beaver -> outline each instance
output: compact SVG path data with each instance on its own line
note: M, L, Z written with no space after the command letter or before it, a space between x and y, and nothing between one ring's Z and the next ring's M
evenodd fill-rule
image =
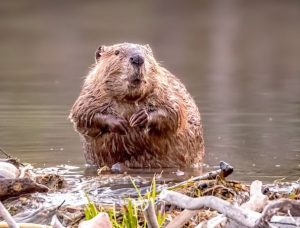
M111 166L116 163L120 163L130 168L191 167L200 163L204 155L204 146L203 133L200 115L197 106L181 81L167 70L158 64L149 45L142 45L127 43L122 43L109 46L100 46L97 50L95 56L96 62L85 79L80 95L72 107L69 118L74 125L75 130L79 133L83 147L86 161L89 165L106 166Z

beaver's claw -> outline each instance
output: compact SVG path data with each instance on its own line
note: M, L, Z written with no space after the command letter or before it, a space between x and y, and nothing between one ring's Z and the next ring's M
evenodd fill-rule
M144 127L147 123L149 119L149 116L146 110L144 109L142 109L140 110L131 116L130 120L129 121L130 126L132 127L141 126L139 127Z
M108 120L108 124L109 132L121 134L124 135L122 134L127 134L128 128L127 130L128 126L127 121L122 119L114 118L109 121Z
M117 117L113 115L104 115L98 114L100 115L95 115L94 119L94 123L96 128L100 128L103 133L109 132L114 133L123 134L127 134L128 128L128 122L124 119Z

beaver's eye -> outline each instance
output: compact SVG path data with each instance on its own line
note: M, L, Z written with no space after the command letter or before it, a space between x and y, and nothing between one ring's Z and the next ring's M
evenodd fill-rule
M117 55L121 52L119 50L115 50L114 54Z

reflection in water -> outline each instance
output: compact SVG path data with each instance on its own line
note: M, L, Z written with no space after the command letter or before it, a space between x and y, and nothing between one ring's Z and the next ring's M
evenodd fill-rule
M125 41L150 44L157 58L186 84L189 90L195 98L202 114L207 148L206 164L217 165L220 160L225 160L236 168L236 178L247 180L260 178L270 181L283 176L289 176L295 179L299 176L300 137L300 61L300 1L294 1L195 1L190 3L169 1L133 2L105 2L91 1L87 4L81 1L63 2L49 1L34 1L1 1L0 6L0 70L0 146L12 155L41 167L62 164L69 164L83 167L84 160L78 138L67 118L69 110L79 92L82 80L93 60L93 53L99 44L110 44Z

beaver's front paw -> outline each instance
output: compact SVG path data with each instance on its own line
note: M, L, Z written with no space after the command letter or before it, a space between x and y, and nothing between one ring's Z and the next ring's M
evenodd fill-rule
M146 110L142 109L140 110L131 116L130 121L129 119L129 123L131 127L135 127L138 126L143 127L148 123L149 117L149 116Z
M114 133L122 134L123 135L127 134L128 130L128 124L126 120L119 118L111 118L107 121L108 127L108 131Z
M128 129L128 122L124 119L111 115L100 115L98 116L96 115L94 120L96 124L101 130L104 133L108 132L121 134L123 135L127 133Z

